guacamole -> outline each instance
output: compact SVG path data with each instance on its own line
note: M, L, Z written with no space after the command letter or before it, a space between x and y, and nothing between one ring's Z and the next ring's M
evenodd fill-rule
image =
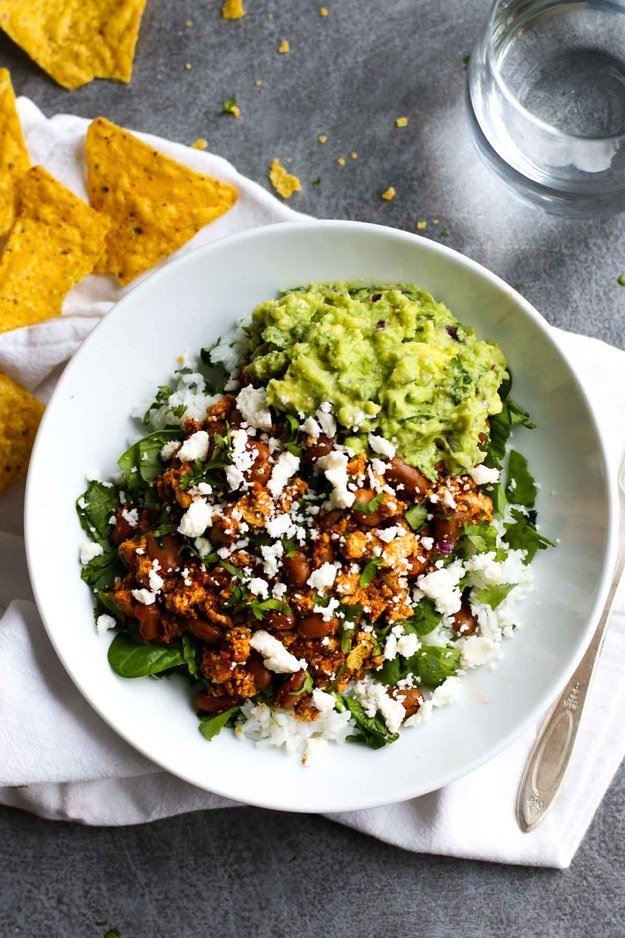
M497 346L477 338L472 330L462 326L447 307L413 285L369 286L346 284L313 284L259 305L254 312L250 329L251 351L247 372L254 382L266 384L268 405L283 412L311 415L325 402L331 402L335 417L346 433L346 443L360 452L367 447L368 434L376 430L393 443L404 459L434 479L437 465L442 459L450 472L459 473L471 469L483 459L479 436L487 430L486 419L503 408L497 391L506 376L506 358Z

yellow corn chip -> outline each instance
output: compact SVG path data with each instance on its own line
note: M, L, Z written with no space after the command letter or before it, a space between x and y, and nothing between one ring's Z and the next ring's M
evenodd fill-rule
M34 166L17 183L18 213L0 259L0 333L60 315L63 300L70 289L92 270L103 249L110 222L67 189L40 166Z
M105 251L95 271L113 273L121 284L126 284L184 245L202 228L228 211L237 201L237 191L235 187L191 170L155 150L119 127L100 117L90 125L87 135L86 152L89 196L92 206L109 217L112 223Z
M15 99L10 77L9 71L2 68L0 72L0 238L7 234L13 223L15 212L15 181L28 170L30 163L15 105Z
M38 426L45 406L36 398L5 375L0 372L0 494L25 475Z
M108 78L126 82L131 80L133 59L141 18L147 0L0 0L0 27L42 68L65 88L74 89L97 78Z

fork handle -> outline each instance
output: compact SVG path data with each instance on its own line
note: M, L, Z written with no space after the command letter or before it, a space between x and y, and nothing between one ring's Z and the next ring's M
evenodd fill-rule
M603 642L625 566L625 538L621 538L614 574L599 623L591 641L579 665L550 712L540 730L527 762L520 785L517 800L517 819L522 832L531 832L541 823L557 796L570 761L595 667Z

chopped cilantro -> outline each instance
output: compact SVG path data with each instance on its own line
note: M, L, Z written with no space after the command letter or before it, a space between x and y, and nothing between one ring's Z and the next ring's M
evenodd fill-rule
M625 275L621 275L617 278L617 282L620 286L625 287Z
M535 480L529 471L527 460L518 451L512 450L509 455L507 478L505 493L508 502L532 508L535 502L537 491Z
M415 665L422 684L426 686L435 688L444 682L447 678L456 674L460 661L460 651L457 649L438 646L426 646L418 651L410 660L411 667Z
M530 512L527 516L519 509L512 509L511 513L512 521L504 524L506 531L504 538L512 549L518 549L527 552L523 563L530 564L538 550L543 550L550 546L555 547L555 543L545 537L536 530L535 523L535 512Z
M231 114L235 111L233 110L238 107L236 98L232 97L225 100L223 104L222 111L223 114Z
M206 740L210 741L217 736L226 725L233 723L240 709L239 704L217 715L207 715L200 718L199 730Z
M479 603L490 606L494 610L500 605L510 592L514 588L515 584L503 584L480 589L476 591L476 597Z
M366 564L361 574L359 582L360 587L367 587L373 580L376 574L376 572L381 563L381 558L375 557Z
M355 501L352 506L352 510L367 514L372 514L381 504L384 498L384 493L380 492L368 502L360 501Z
M245 575L243 570L231 564L222 559L221 564L224 569L232 575L243 579Z
M421 530L425 523L427 518L427 508L423 505L419 504L415 504L405 512L404 519L415 533Z
M321 182L321 177L319 176L314 180L313 180L311 184L314 186L319 186Z

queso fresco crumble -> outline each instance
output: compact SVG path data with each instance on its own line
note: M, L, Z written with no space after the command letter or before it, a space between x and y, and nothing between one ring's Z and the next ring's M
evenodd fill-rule
M121 455L118 474L108 482L93 477L76 507L88 541L81 549L82 576L95 594L97 632L115 631L107 656L115 673L126 678L175 673L187 676L203 736L209 741L226 727L262 746L283 746L307 763L329 742L360 741L375 749L395 741L402 729L416 727L461 696L462 676L469 669L496 662L518 623L516 607L531 589L530 561L551 543L538 531L534 506L538 487L522 454L506 447L513 427L533 428L528 414L510 398L510 379L502 352L461 325L444 305L412 285L311 285L260 305L228 338L187 360L137 413L146 434Z

